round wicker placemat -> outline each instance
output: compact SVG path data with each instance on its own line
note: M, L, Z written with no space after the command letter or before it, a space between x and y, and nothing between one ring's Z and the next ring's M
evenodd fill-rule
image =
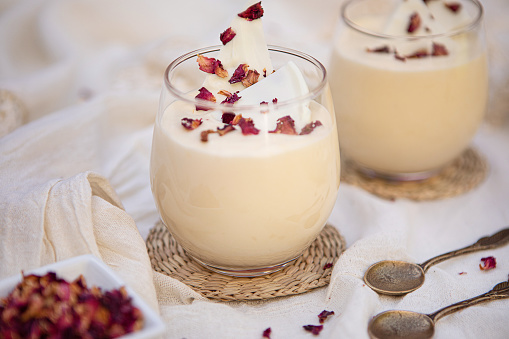
M345 240L333 226L327 224L318 237L303 254L293 263L281 270L267 275L255 277L232 277L210 271L199 264L186 254L182 247L178 244L160 220L150 231L146 243L153 270L167 275L180 281L207 298L225 301L258 300L299 294L304 293L316 288L326 286L330 281L330 277L333 265L345 249Z
M456 196L465 193L478 186L485 178L488 170L488 166L485 159L476 151L472 148L469 148L459 157L439 173L431 178L419 181L391 181L379 178L374 178L364 175L358 171L352 163L346 162L342 168L341 180L346 183L360 187L373 194L385 199L393 200L397 198L404 198L416 201L436 200Z

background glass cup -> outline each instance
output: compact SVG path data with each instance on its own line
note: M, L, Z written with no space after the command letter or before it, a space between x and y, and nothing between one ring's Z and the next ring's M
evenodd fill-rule
M217 57L219 45L185 54L171 63L166 70L154 131L151 158L151 187L160 216L171 233L187 253L203 265L214 271L235 276L254 276L270 273L286 266L299 256L319 234L325 225L335 203L339 184L339 149L334 111L325 69L317 60L301 52L269 45L270 58L276 70L291 60L299 67L309 88L308 94L298 98L266 105L242 106L240 101L232 106L196 99L197 90L201 87L207 74L199 70L196 60L198 54L208 57ZM318 120L323 124L307 135L272 134L262 131L257 135L242 135L239 130L221 136L216 133L210 135L207 142L200 141L200 127L192 131L185 130L181 124L182 117L204 120L203 124L224 125L220 123L222 113L248 114L261 114L269 120L277 111L294 112L308 104L314 121ZM196 104L209 110L195 111Z
M484 117L488 90L488 74L485 39L482 25L483 11L481 4L476 0L458 0L461 9L455 13L440 0L427 1L427 6L440 6L441 15L421 17L420 29L407 34L410 13L398 18L392 16L400 4L412 2L400 0L350 0L343 5L334 44L330 68L330 82L335 105L341 150L344 157L352 161L365 174L396 180L413 180L424 179L435 174L461 154L469 145ZM441 45L445 47L448 55L439 55ZM427 7L423 0L417 0L421 6ZM402 32L396 33L398 23Z

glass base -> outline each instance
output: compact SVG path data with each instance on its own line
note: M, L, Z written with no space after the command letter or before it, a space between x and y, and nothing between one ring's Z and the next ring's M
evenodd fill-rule
M420 181L428 179L438 174L442 169L442 168L432 170L428 171L407 173L386 173L370 169L357 164L355 166L357 171L366 176L370 178L380 178L389 181L401 182L410 181Z
M206 263L194 257L192 257L194 260L204 267L214 272L229 276L240 277L253 277L265 275L279 271L288 266L292 264L300 255L296 257L283 263L266 267L249 269L238 269L222 267Z

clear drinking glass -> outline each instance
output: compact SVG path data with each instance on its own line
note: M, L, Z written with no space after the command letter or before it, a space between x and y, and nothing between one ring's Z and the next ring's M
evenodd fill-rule
M477 0L458 0L453 2L438 0L350 0L343 5L334 44L330 68L330 82L335 105L342 155L369 176L377 176L395 180L415 180L424 179L434 175L460 155L469 145L483 119L487 102L488 76L485 38L483 28L483 8ZM412 6L404 10L402 6Z
M180 245L198 262L214 271L235 276L254 276L270 273L283 268L299 256L321 232L335 204L339 183L340 162L335 115L325 69L315 58L300 52L280 47L269 46L270 56L275 70L291 61L300 69L309 89L309 94L289 100L257 105L243 106L240 101L230 105L195 98L207 75L198 69L197 56L216 57L220 47L213 46L188 53L174 60L166 70L153 137L150 174L152 191L161 219ZM259 126L275 124L273 116L277 113L291 114L304 111L310 112L315 128L307 135L292 135L271 133ZM223 128L222 117L226 113L257 117L259 134L242 135L238 124L233 131L220 136L216 128ZM194 130L188 130L182 126L182 118L201 120L202 124ZM208 141L201 141L204 133ZM297 133L302 126L296 126Z

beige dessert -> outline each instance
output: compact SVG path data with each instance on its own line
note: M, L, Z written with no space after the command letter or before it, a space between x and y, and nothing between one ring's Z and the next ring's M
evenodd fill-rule
M483 118L487 99L487 71L485 50L482 40L475 27L462 33L448 35L443 33L457 31L475 20L460 3L444 2L440 0L430 0L426 3L421 0L405 0L386 12L387 16L357 15L354 24L364 27L366 31L386 35L383 39L348 27L341 30L335 43L331 64L331 87L336 110L341 148L346 156L366 168L384 175L397 177L401 174L430 173L441 168L458 156L467 148ZM430 38L422 38L430 35L435 35Z
M249 20L236 15L230 27L236 36L226 42L217 56L203 55L195 66L212 71L206 75L202 88L188 93L190 98L203 98L203 107L193 101L177 100L166 107L156 122L152 149L151 180L153 193L163 221L186 251L197 259L212 266L236 270L260 268L283 263L296 258L315 239L325 224L335 203L339 182L339 154L334 114L312 98L294 99L310 94L305 78L293 61L273 67L264 37L260 18ZM246 65L244 81L249 81L248 70L256 71L259 76L255 83L229 83L239 65ZM206 104L214 99L216 103L230 99L224 106L207 109ZM262 5L251 1L247 6L258 6ZM213 60L221 60L221 68L217 63Z

